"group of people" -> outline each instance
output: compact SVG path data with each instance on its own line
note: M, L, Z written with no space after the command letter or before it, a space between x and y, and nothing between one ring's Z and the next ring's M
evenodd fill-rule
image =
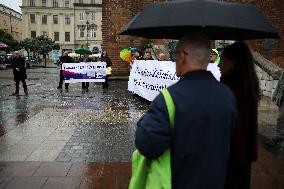
M144 114L138 122L135 137L135 145L142 154L149 159L154 159L158 157L167 149L171 149L172 184L175 189L200 188L205 189L209 188L216 189L250 189L251 163L257 159L257 109L260 98L260 91L258 79L254 67L253 58L249 48L244 42L236 42L228 47L224 48L221 59L216 51L210 49L210 40L204 33L193 33L184 37L179 41L176 51L176 74L181 78L177 83L168 88L176 106L175 115L174 130L170 126L166 104L161 94L156 97L149 107L149 111ZM22 82L25 95L28 95L28 89L25 81L27 77L24 58L16 51L11 59L16 89L13 95L19 95L19 83ZM62 68L62 63L72 63L73 60L66 51L59 61L61 66L58 90L62 88L64 78ZM216 63L220 66L221 74L220 82L207 70L210 57L212 63ZM284 73L278 87L276 97L278 104L283 104L283 89ZM101 61L106 62L108 68L113 65L106 51L101 53ZM153 60L151 52L147 51L144 56L144 60ZM138 60L142 58L137 50L132 56ZM82 89L88 89L90 83L82 83ZM165 60L165 53L159 54L159 60ZM108 88L108 76L102 86ZM65 82L65 90L69 84Z
M209 60L211 55L210 40L204 33L193 33L182 38L179 42L176 51L176 74L181 77L177 83L168 88L174 102L175 110L174 129L171 129L166 105L162 94L158 95L152 102L148 110L138 121L135 136L135 144L138 150L148 159L155 159L164 153L167 149L171 149L172 188L179 189L197 188L208 189L250 189L251 162L257 160L257 108L260 97L260 92L258 80L254 67L252 55L247 45L242 42L237 42L225 48L223 52L220 64L221 76L220 83L207 69Z
M151 51L145 51L144 56L142 55L142 51L137 50L133 52L132 55L132 60L154 60L153 56L152 55ZM165 53L161 52L160 52L158 56L158 60L161 61L167 61Z
M62 89L62 87L64 79L64 74L62 69L62 65L63 63L84 62L91 62L92 60L88 57L81 57L76 61L75 61L69 56L67 51L65 51L62 57L59 58L59 62L58 62L60 66L60 79L59 84L57 88L58 89ZM105 62L106 62L106 66L107 68L112 66L112 62L106 51L102 51L100 61ZM108 81L109 79L109 75L106 75L105 80L106 81L102 83L103 88L107 89L109 85ZM88 91L89 86L89 82L82 82L82 89ZM68 90L69 84L70 83L65 83L65 89Z

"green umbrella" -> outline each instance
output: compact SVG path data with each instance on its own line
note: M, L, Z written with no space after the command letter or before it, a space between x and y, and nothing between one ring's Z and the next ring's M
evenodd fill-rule
M85 55L91 55L92 53L89 49L83 48L77 48L74 50L76 54Z

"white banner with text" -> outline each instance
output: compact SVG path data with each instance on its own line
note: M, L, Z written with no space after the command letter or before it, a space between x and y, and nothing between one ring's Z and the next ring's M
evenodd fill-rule
M141 60L137 60L133 63L130 75L128 85L128 90L139 95L140 96L150 101L152 101L159 93L163 88L166 88L177 82L179 79L176 74L175 62L168 61L146 60L148 61Z
M64 79L66 83L70 83L87 82L105 82L106 72L106 63L104 62L90 62L84 63L86 62L82 62L80 63L63 63L62 68L64 76Z

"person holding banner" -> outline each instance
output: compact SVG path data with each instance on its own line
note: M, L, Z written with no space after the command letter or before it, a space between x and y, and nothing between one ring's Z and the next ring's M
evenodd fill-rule
M73 63L73 59L69 56L68 55L68 51L65 51L63 55L64 56L61 56L59 60L60 70L60 79L59 84L57 88L58 89L62 89L62 87L64 79L64 74L62 68L62 64L65 63ZM68 90L69 83L65 83L65 89Z
M159 52L159 56L158 60L161 61L166 61L166 56L162 51L160 54Z
M166 150L170 149L171 153L171 164L172 188L179 189L201 188L204 189L223 189L224 185L230 148L231 137L234 127L237 114L236 115L235 98L229 88L215 79L211 72L206 71L210 55L210 40L205 34L197 33L193 33L184 37L179 41L176 53L176 72L180 79L177 83L168 88L169 92L173 99L175 107L174 127L173 131L171 128L166 104L162 94L158 95L151 104L149 109L140 119L137 124L137 129L135 135L135 144L140 153L150 160L156 159L163 154Z
M82 87L83 91L85 89L88 93L89 83L89 82L82 82ZM89 62L92 62L92 59L91 58L87 56L84 61L81 62L87 62L85 63Z
M150 51L146 51L144 55L144 60L154 60Z
M112 67L112 62L108 55L109 54L105 51L102 51L101 58L101 62L105 62L106 64L106 68L109 69L110 69L111 65ZM107 89L109 85L108 82L108 78L109 78L111 74L107 74L109 75L106 75L105 80L106 81L102 83L104 89Z

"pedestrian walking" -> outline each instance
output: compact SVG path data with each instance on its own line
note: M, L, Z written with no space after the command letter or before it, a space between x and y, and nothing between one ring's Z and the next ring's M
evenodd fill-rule
M237 42L225 48L222 55L222 61L220 67L222 75L221 77L221 81L230 88L236 98L238 117L237 116L236 126L233 133L227 174L226 178L225 189L250 189L251 166L251 162L256 161L257 157L257 108L260 97L260 92L258 79L255 70L252 55L248 46L242 42Z
M27 79L26 69L25 62L25 58L22 57L18 51L15 51L13 56L10 61L11 61L12 66L13 70L14 79L16 87L16 89L14 93L11 95L19 95L19 85L21 81L22 83L25 95L28 95L28 90L27 85L25 80Z
M176 72L180 79L177 83L168 88L174 102L175 108L174 129L171 130L167 109L163 96L160 94L153 100L148 111L141 117L137 124L137 129L135 135L135 144L137 148L146 158L151 160L159 157L169 148L171 152L171 164L172 188L177 189L188 189L192 188L213 189L223 189L226 173L230 147L231 135L233 131L236 116L235 99L230 89L215 79L211 72L206 71L210 55L210 40L206 35L199 33L194 33L182 38L177 47L176 54Z
M101 62L106 62L106 68L112 67L112 62L109 56L108 55L107 51L102 51L101 58ZM108 81L110 76L111 75L106 75L105 80L106 81L102 83L104 89L107 89L109 85Z
M60 70L60 79L59 84L57 88L58 89L62 89L63 82L64 80L64 76L62 68L62 64L65 63L73 63L73 59L69 56L68 57L68 53L66 50L63 55L64 56L61 56L59 60ZM65 83L65 89L68 90L69 84L70 83Z

